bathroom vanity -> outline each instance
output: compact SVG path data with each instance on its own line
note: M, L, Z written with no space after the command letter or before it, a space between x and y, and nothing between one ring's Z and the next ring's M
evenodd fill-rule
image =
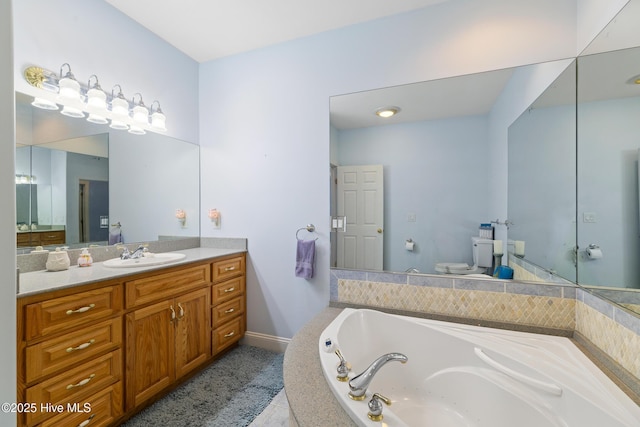
M20 402L18 426L48 426L71 425L109 426L118 424L161 396L239 341L246 328L245 251L198 248L182 251L188 255L178 263L144 268L110 269L97 263L87 268L72 267L68 271L27 273L26 289L17 299L18 402ZM84 274L87 278L83 283L72 283ZM36 282L42 282L42 289L33 288Z

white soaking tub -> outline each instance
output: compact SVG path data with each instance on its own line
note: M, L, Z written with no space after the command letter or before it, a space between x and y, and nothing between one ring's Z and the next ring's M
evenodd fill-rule
M321 364L326 379L339 402L355 422L362 426L511 427L640 427L640 408L603 373L567 338L464 325L388 314L372 310L345 309L321 334L319 344ZM407 363L389 362L378 371L368 387L364 401L350 400L348 382L338 382L336 368L339 360L334 351L337 347L352 368L349 379L360 373L382 354L397 352L407 356ZM371 421L368 417L368 403L373 393L380 393L391 400L391 406L383 405L383 421Z

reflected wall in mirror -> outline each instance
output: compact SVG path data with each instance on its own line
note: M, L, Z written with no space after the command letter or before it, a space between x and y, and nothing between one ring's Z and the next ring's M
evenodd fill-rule
M156 241L160 236L199 237L199 146L150 132L145 135L135 135L65 116L56 111L46 111L31 106L32 97L16 93L16 180L23 175L32 188L35 176L36 192L26 198L31 201L31 215L17 225L18 246L23 246L26 253L36 245L69 246L73 247L108 243L110 233L119 232L112 224L121 223L120 233L125 243ZM63 240L47 241L34 239L31 227L45 231L48 225L51 230L62 230ZM187 212L187 220L184 225L175 219L176 208ZM16 199L18 211L23 211L23 203Z
M518 69L506 69L332 97L330 101L331 119L331 162L334 167L382 164L384 187L383 196L383 216L369 214L372 203L351 204L358 207L345 211L339 211L340 199L367 200L365 196L359 198L347 193L339 193L336 181L332 180L332 215L347 216L347 233L337 232L332 249L333 267L367 269L367 263L359 264L355 261L367 258L353 252L361 251L368 255L374 248L373 239L383 239L383 271L418 271L422 273L436 273L435 264L442 262L473 264L471 236L479 236L479 224L490 222L490 173L492 168L505 168L505 164L497 164L490 156L492 112L495 105L523 88L510 84ZM380 118L374 113L379 107L389 105L400 106L400 113L388 119ZM377 233L361 240L350 235L359 231L361 223L369 220ZM339 253L340 241L345 234L355 242L349 250ZM414 243L413 250L408 250L406 244L409 239ZM376 224L373 218L384 218Z
M541 273L537 267L576 283L576 204L575 200L576 178L576 106L575 102L576 84L576 65L575 60L508 129L508 218L514 223L509 227L508 236L510 241L523 241L525 245L525 261L528 269L534 269L535 276L551 281L552 277Z
M640 142L640 47L578 57L578 68L577 114L578 122L578 254L577 258L578 282L582 285L627 288L640 288L640 210L638 165ZM589 256L587 251L590 244L598 247Z

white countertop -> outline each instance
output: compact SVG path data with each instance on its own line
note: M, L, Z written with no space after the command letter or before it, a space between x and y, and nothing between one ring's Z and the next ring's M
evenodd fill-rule
M175 251L187 255L183 259L170 263L144 267L112 268L103 266L103 262L97 262L88 267L71 266L68 270L53 272L44 270L25 273L20 274L19 283L18 298L39 293L107 280L148 271L152 271L175 266L228 255L244 253L244 250L234 249L202 248L194 248Z

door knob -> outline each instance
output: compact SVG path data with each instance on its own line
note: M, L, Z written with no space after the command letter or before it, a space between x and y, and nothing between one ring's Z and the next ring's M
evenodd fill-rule
M378 228L377 231L378 234L382 234L383 230L382 228Z

